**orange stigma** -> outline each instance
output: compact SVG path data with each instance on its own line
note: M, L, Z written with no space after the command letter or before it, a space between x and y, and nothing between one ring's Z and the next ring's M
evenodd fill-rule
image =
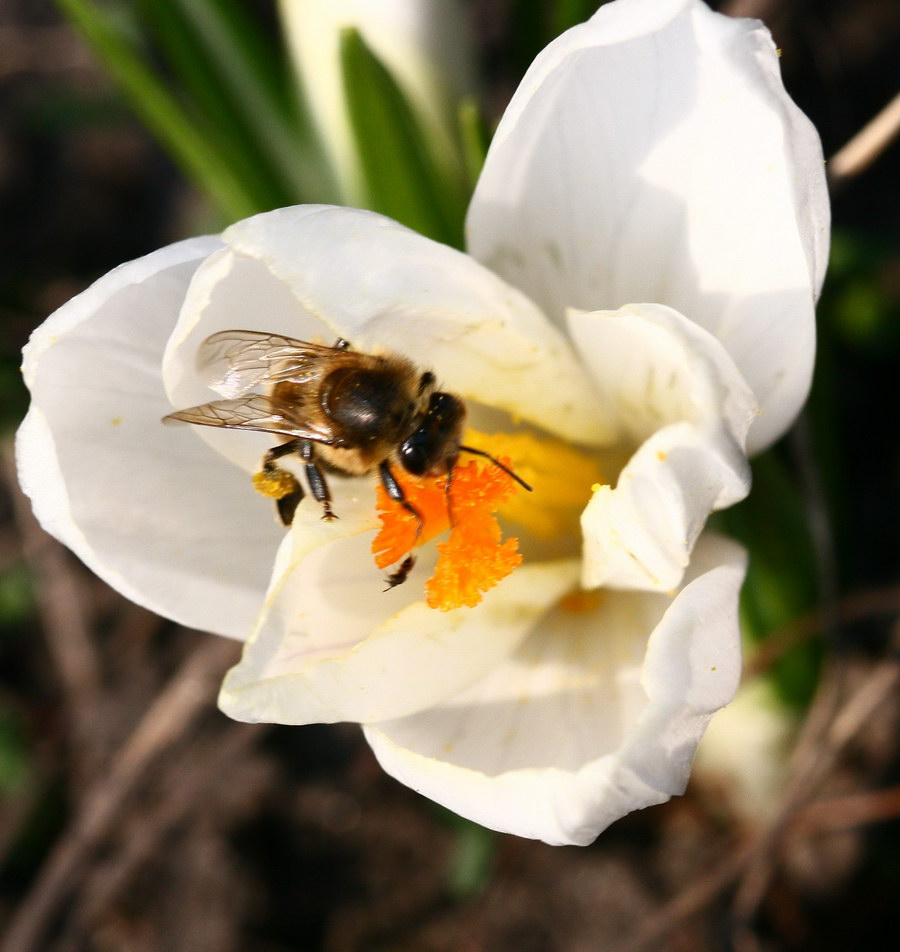
M376 505L382 525L371 546L376 564L381 570L399 561L414 548L427 542L449 529L449 538L437 545L438 559L434 575L426 583L426 605L446 612L462 606L472 607L481 601L483 594L512 572L522 561L517 538L501 541L501 529L494 513L520 487L509 475L491 462L478 459L454 467L448 498L446 476L416 478L404 473L396 476L409 502L422 516L421 532L414 516L387 496L384 486L378 485Z

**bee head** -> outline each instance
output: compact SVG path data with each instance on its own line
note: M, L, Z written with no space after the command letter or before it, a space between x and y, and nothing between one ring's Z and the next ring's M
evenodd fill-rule
M416 428L398 447L398 457L400 464L413 476L435 475L451 471L458 457L466 411L463 402L452 394L437 392L431 394L428 405Z

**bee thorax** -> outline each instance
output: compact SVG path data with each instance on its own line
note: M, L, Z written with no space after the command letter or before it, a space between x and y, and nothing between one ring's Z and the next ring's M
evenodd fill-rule
M320 395L322 409L344 436L344 443L362 445L385 441L397 441L408 432L417 409L415 403L410 399L408 389L399 385L398 373L390 368L385 370L342 368L331 373L324 383Z

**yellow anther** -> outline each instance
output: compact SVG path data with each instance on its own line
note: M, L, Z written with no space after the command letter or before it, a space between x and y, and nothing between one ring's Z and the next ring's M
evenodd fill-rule
M521 526L538 539L558 538L565 534L577 532L578 519L590 499L590 492L606 480L597 459L567 443L526 433L499 433L487 435L470 430L466 435L466 443L511 460L511 468L534 489L532 493L516 493L498 508L500 516Z

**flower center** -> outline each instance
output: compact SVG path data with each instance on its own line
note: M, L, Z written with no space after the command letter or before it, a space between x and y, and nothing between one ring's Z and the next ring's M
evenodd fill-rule
M500 515L521 527L525 532L539 540L580 539L580 517L596 485L610 482L597 457L562 441L538 436L528 432L485 434L470 430L465 437L468 445L511 459L513 470L534 489L533 493L517 493L509 497L499 508Z
M410 551L450 529L448 539L437 544L438 558L435 572L425 585L426 605L444 611L479 604L484 594L522 563L518 537L503 538L497 515L522 527L527 534L539 540L570 538L573 545L580 539L579 517L591 494L591 487L602 478L597 462L567 444L525 433L487 435L470 430L466 435L466 445L488 452L534 488L529 494L498 466L480 458L456 464L448 487L448 476L416 478L404 473L396 475L408 502L421 516L421 521L390 498L382 486L378 486L376 505L382 526L371 545L376 565L383 570L404 558Z

